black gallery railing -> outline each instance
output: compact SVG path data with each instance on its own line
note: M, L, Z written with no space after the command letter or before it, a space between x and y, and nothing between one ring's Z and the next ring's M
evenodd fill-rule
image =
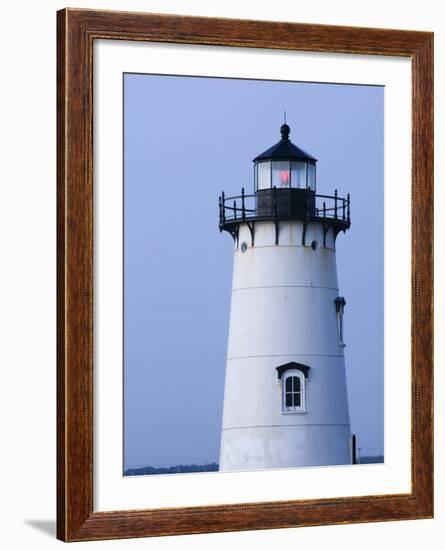
M238 223L251 220L282 219L287 217L296 219L337 222L341 225L349 227L350 223L350 196L348 193L347 198L339 197L336 189L333 196L317 194L312 196L308 195L308 204L304 211L304 216L296 215L291 215L287 216L281 211L279 206L280 192L275 187L271 191L271 198L269 206L265 209L263 204L260 210L258 209L257 202L259 198L259 194L246 194L243 187L241 195L226 197L224 191L219 198L219 202L220 228L223 229L227 224ZM313 200L311 206L309 206L309 200Z

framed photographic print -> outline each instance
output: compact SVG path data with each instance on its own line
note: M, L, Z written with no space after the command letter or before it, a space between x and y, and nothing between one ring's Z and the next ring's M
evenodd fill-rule
M433 517L432 367L433 117L433 33L86 10L66 9L58 12L58 538L67 541L105 539Z

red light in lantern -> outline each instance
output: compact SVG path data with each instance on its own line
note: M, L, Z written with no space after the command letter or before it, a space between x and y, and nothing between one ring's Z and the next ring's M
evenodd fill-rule
M281 187L287 187L289 184L289 171L287 170L282 170L281 169L280 174Z

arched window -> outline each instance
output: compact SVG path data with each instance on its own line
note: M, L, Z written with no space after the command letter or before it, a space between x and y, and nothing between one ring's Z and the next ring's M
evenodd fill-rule
M279 382L281 383L282 401L282 413L306 413L306 381L309 375L310 366L292 361L276 367Z
M283 412L305 412L305 377L302 371L296 370L288 370L283 376L282 382L283 394Z

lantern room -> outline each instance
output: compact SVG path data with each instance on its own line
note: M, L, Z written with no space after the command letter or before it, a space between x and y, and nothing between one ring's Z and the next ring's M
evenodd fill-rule
M255 192L275 188L278 190L283 189L304 189L316 192L316 159L292 143L289 138L290 128L287 124L283 124L280 129L281 133L281 140L276 144L258 156L254 159L255 181Z
M305 219L315 214L316 170L316 159L292 143L289 138L290 128L287 124L283 124L280 129L281 133L281 140L276 144L258 156L254 160L256 210L259 216L275 215L282 217L291 217Z

